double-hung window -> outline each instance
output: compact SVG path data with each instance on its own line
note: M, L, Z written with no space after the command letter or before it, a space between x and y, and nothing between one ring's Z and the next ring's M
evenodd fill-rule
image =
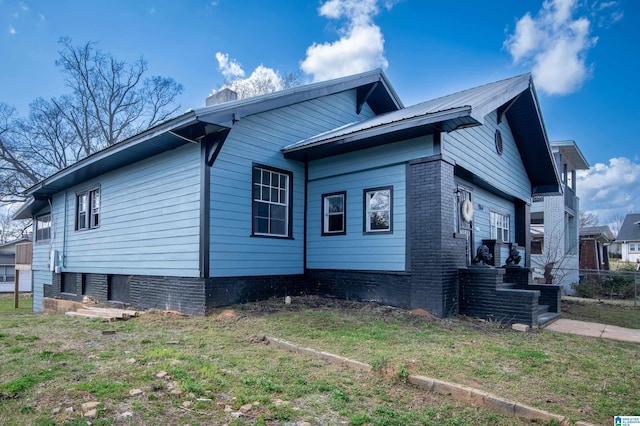
M380 187L382 188L364 189L364 233L375 233L392 232L392 187Z
M323 213L323 224L322 235L342 235L346 234L346 192L337 192L339 193L326 194L322 195Z
M260 165L254 165L252 176L253 197L252 210L253 221L252 230L252 235L256 236L279 237L289 237L291 233L291 187L292 173L282 170Z
M51 219L51 214L47 214L36 217L35 230L35 242L50 240L51 236L51 228L52 224Z
M76 194L76 223L75 230L83 230L97 228L100 223L100 188L93 188L93 189L77 193Z
M491 238L497 240L497 241L506 243L510 241L510 219L509 215L508 215L492 211L490 213L490 232Z

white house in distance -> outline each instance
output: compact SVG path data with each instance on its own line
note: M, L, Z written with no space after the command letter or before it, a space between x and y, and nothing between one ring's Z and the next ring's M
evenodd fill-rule
M531 262L534 280L562 285L565 294L573 294L571 284L579 282L579 199L576 195L576 170L589 170L589 165L575 142L571 140L551 142L550 144L558 172L561 178L563 195L533 196L531 210Z
M640 259L640 213L633 214L628 214L622 224L616 240L621 245L621 260L628 262L638 262Z

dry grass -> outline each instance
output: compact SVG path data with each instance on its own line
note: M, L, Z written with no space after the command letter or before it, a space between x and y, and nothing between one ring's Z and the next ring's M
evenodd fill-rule
M87 424L80 407L83 402L94 400L101 402L92 425L120 424L295 425L305 421L315 425L426 425L531 424L410 387L402 381L406 374L419 374L468 385L574 419L607 425L614 415L629 415L640 412L636 386L640 379L638 345L538 331L522 334L500 326L469 319L430 320L402 310L370 304L304 297L294 299L291 306L275 300L238 306L224 319L217 319L218 311L205 318L190 318L151 313L126 322L109 323L71 318L57 314L31 314L0 316L0 424L9 425ZM379 369L396 373L385 376L348 370L298 353L289 353L265 344L262 335L270 335L299 344L366 362ZM128 392L139 388L143 393L132 397ZM244 404L247 411L240 417L235 417ZM164 370L170 378L156 376ZM107 329L116 334L102 334Z

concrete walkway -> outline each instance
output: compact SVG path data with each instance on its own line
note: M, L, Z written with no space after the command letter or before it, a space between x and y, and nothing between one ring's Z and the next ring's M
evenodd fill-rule
M559 319L544 327L545 330L578 335L603 338L640 344L640 330L620 327L610 325L566 319Z

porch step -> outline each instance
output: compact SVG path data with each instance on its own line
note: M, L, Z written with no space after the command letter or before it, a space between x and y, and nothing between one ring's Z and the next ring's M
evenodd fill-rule
M549 305L538 305L538 314L539 316L548 312L549 312Z
M547 312L540 315L538 315L538 326L543 326L548 324L560 318L561 314L560 313L552 312Z

